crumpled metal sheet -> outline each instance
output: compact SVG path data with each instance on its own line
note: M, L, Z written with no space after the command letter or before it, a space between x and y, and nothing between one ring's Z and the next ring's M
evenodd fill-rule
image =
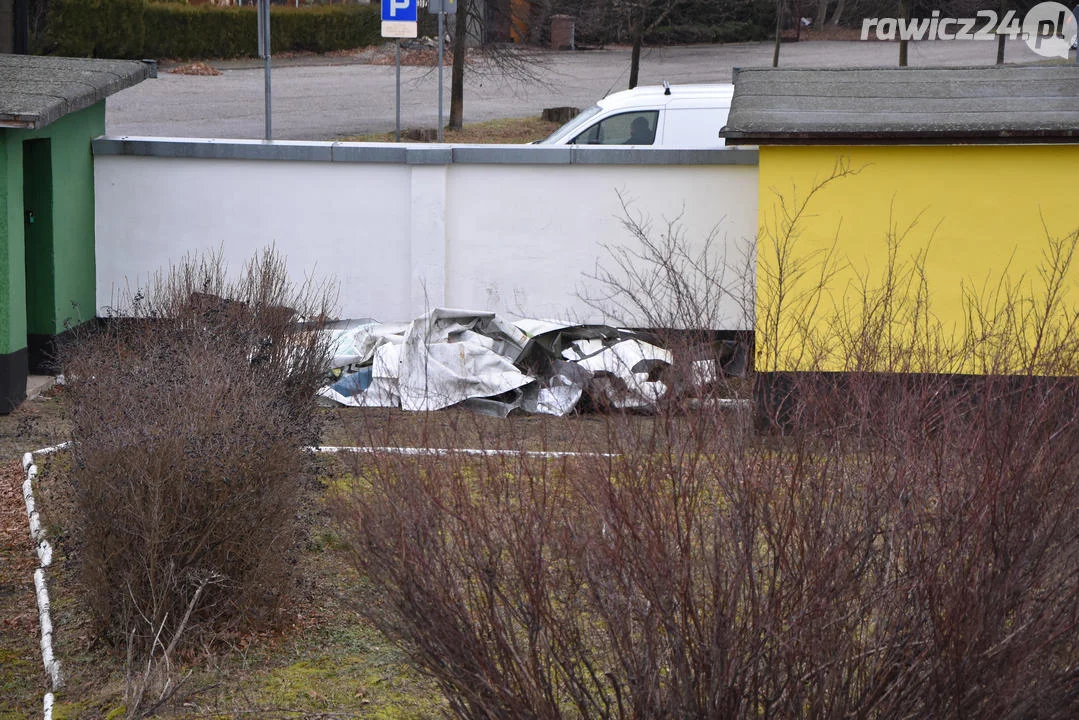
M594 406L638 410L650 410L673 389L663 376L675 359L670 351L655 344L646 333L600 325L574 325L542 320L505 321L493 313L439 308L407 324L385 325L360 321L335 330L334 382L318 391L320 396L338 404L357 407L389 406L412 410L434 410L459 404L481 414L503 417L514 411L560 415L572 413L587 395ZM694 383L714 381L718 373L714 357L692 361Z
M576 363L593 374L593 386L600 391L601 402L619 409L641 409L653 407L667 392L668 386L657 377L662 369L673 364L673 355L668 351L637 339L627 339L608 345L602 345L597 349L595 340L581 340L574 343L574 349L586 354Z
M494 313L479 313L457 310L435 309L427 317L414 320L406 334L400 356L398 384L402 409L415 411L440 409L469 399L495 396L528 384L534 380L513 365L528 339L514 326L497 318Z

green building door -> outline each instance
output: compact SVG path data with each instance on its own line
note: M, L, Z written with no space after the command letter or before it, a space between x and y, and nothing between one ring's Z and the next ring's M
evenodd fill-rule
M33 139L23 141L23 182L27 340L30 372L47 372L45 366L50 359L49 341L55 333L55 265L53 231L53 189L51 143L50 139Z

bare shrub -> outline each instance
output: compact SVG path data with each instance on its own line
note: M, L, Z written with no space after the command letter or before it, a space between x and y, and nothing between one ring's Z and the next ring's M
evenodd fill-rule
M608 256L589 277L590 285L579 297L587 304L620 327L641 328L661 346L672 352L673 365L665 370L662 377L671 389L662 401L679 405L683 389L702 384L700 361L714 363L704 388L693 388L696 395L729 397L745 394L742 378L751 364L753 349L753 286L755 255L749 238L731 239L720 233L721 222L698 244L686 236L679 216L665 220L658 229L619 192L626 243L604 247Z
M63 368L69 384L73 449L71 477L76 499L74 513L82 582L103 638L130 651L168 665L170 653L190 641L271 618L283 591L298 502L311 469L303 448L318 437L313 396L328 363L327 341L320 329L328 311L325 289L290 285L282 259L269 250L254 258L235 281L230 281L218 255L189 259L131 298L98 330L84 333L65 351Z
M366 579L360 608L438 680L459 717L1072 717L1079 709L1079 544L1079 474L1074 380L977 381L944 394L931 381L864 374L830 397L829 421L784 439L743 441L719 411L646 418L611 416L600 456L382 454L355 458L355 485L337 505L352 559ZM858 421L873 437L843 432L852 415L868 409L837 397L877 397L876 411Z
M622 225L627 235L627 243L605 247L609 261L598 266L590 279L595 282L582 299L592 307L621 325L646 327L650 329L712 329L751 326L755 253L747 239L728 244L717 227L696 247L681 228L681 215L666 220L658 232L649 218L641 215L623 195L618 193L622 209ZM728 246L734 256L728 256Z
M890 222L888 266L861 277L853 306L830 307L820 296L843 261L834 250L800 258L796 241L814 189L804 201L785 205L760 250L779 258L762 282L786 305L757 307L758 345L770 368L823 369L841 357L843 372L794 373L787 378L782 436L746 437L720 404L705 404L695 413L663 403L652 418L608 414L603 434L580 437L570 455L436 453L424 455L385 452L354 457L351 487L338 498L337 511L351 560L366 578L360 608L440 683L459 717L668 717L1067 718L1079 715L1079 400L1072 325L1077 314L1064 293L1079 235L1049 242L1037 279L1003 279L988 291L967 290L968 327L946 332L932 311L925 279L925 255L902 250L911 227ZM674 257L659 244L656 255L664 265L637 276L662 278ZM842 163L825 183L854 172ZM818 279L799 288L796 277Z

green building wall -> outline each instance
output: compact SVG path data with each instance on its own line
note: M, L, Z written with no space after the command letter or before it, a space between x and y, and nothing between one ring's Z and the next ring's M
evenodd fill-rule
M19 134L9 130L0 130L0 208L4 212L0 225L0 348L0 413L10 412L25 396L25 381L28 363L25 299L25 272L23 228L22 158L21 141L14 138Z
M0 367L0 412L8 412L24 398L27 371L40 368L51 355L53 338L94 317L96 304L95 291L94 211L92 139L105 133L105 104L103 100L90 107L63 117L40 130L0 129L0 209L5 214L0 226ZM34 208L34 241L26 243L25 208ZM29 177L36 178L29 189L24 181ZM35 140L46 141L30 145L24 143Z

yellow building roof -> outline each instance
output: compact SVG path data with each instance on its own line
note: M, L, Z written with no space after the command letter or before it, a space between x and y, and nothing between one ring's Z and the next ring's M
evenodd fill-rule
M735 90L728 122L721 133L730 145L810 144L976 143L1027 142L1079 142L1079 65L1057 66L998 66L955 68L885 68L851 69L764 68L736 69L734 75Z

